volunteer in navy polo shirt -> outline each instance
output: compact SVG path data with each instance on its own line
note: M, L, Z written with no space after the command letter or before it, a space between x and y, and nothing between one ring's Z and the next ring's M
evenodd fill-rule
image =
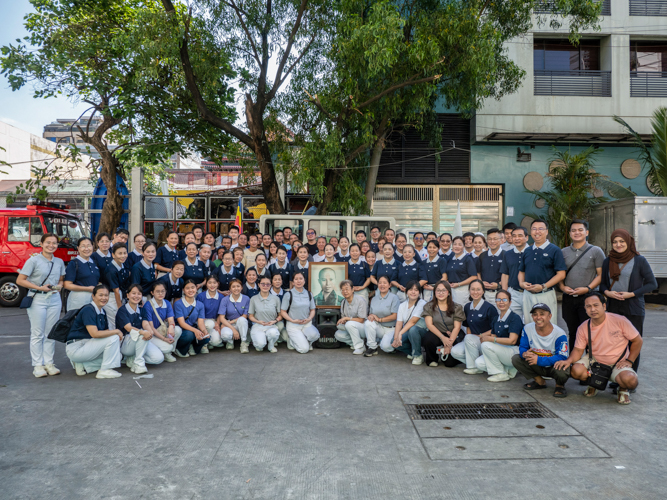
M479 277L483 282L486 293L486 300L495 306L495 292L501 288L501 267L505 256L505 252L500 247L502 240L500 229L494 228L487 231L487 238L488 250L480 254L478 259L475 260Z
M395 242L396 246L395 248L394 257L398 262L402 264L404 262L403 251L407 243L407 239L405 235L400 232L396 237ZM423 261L422 260L415 250L414 260L419 264Z
M376 260L376 261L371 272L371 281L377 286L377 281L380 277L385 276L389 278L390 283L396 281L398 276L398 267L399 263L394 259L394 249L393 245L389 243L385 243L383 250L383 258ZM391 287L394 291L397 289Z
M527 243L528 239L528 230L523 227L517 227L512 232L512 248L506 252L501 267L502 276L501 281L501 288L506 290L510 293L512 300L510 307L511 311L517 314L523 321L523 297L524 291L520 286L518 278L520 261L522 260L525 251L528 247Z
M535 220L531 225L531 235L535 243L526 250L520 263L518 279L521 287L528 293L524 293L523 302L524 318L528 318L533 305L537 303L544 303L553 311L557 311L557 302L554 287L565 278L567 267L561 249L548 241L548 227L546 222L542 220ZM557 325L557 314L553 314L550 322Z

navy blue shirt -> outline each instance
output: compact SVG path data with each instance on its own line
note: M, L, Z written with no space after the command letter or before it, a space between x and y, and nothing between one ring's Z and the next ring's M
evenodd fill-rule
M491 283L497 283L500 289L501 274L501 268L505 255L505 251L501 250L499 251L498 255L489 255L490 250L482 253L476 260L477 270L480 275L482 280Z
M269 272L272 278L276 274L280 274L282 278L282 284L281 288L284 290L288 290L290 287L290 281L293 276L293 269L290 263L286 260L283 268L281 268L277 262L269 266Z
M179 260L179 252L175 249L171 251L168 245L164 245L157 249L156 257L154 261L155 264L158 264L166 268L171 269L174 261Z
M379 251L379 247L378 243L375 243L371 241L369 241L369 243L371 250L377 254Z
M405 262L401 263L398 267L398 277L396 281L402 286L406 286L411 281L419 281L420 271L420 264L413 260L412 265L406 265Z
M206 278L207 278L212 275L215 270L217 267L214 262L210 259L206 262L201 261L204 267L204 273Z
M345 256L343 256L338 252L335 253L334 256L336 262L349 262L351 258L351 256L349 253L349 248L348 250L348 254Z
M394 255L394 259L401 264L402 264L405 260L403 256L398 254L398 250L395 250ZM418 264L422 262L421 256L417 253L415 251L414 259Z
M91 255L91 258L95 263L99 269L101 276L104 276L106 268L111 262L113 259L111 252L109 251L107 255L105 256L100 255L100 251L98 250Z
M141 306L138 306L136 311L132 311L131 306L128 304L119 307L116 317L116 326L126 335L128 335L132 329L139 330L143 329L142 322L147 319L146 314ZM126 329L127 324L131 325L131 329Z
M170 301L181 298L184 284L183 278L179 278L176 282L172 284L172 278L170 273L168 273L159 278L157 281L162 283L165 285L166 291L165 300Z
M363 286L366 281L370 276L370 269L367 263L360 258L356 264L355 264L348 260L348 279L352 281L354 286Z
M229 291L229 283L234 279L239 279L238 269L234 266L232 266L230 271L228 274L223 264L214 270L214 274L219 281L219 285L218 289L221 291Z
M90 303L82 307L77 315L67 336L67 340L88 339L92 338L89 333L86 327L88 325L95 325L99 331L108 330L108 324L107 317L104 311L102 309L99 313L94 304Z
M202 303L204 306L204 319L216 319L218 315L218 311L220 303L223 298L222 294L216 292L216 296L212 298L208 296L208 291L203 291L196 296L197 301Z
M206 277L203 262L196 259L194 265L187 259L184 260L185 265L185 269L183 277L184 281L192 280L198 285L204 281Z
M387 276L390 282L397 281L398 275L398 267L400 264L393 258L389 263L385 263L384 258L376 260L376 261L371 272L371 275L378 279L383 276Z
M521 254L513 249L506 251L500 270L502 274L508 275L508 287L522 292L518 279L520 263L528 247L526 246Z
M525 272L525 281L532 284L542 284L546 283L554 277L558 271L567 271L567 267L561 249L552 243L548 243L547 247L542 249L531 246L526 249L519 265L519 271Z
M509 316L504 320L499 316L493 324L492 333L499 338L509 338L511 333L517 334L517 339L514 345L519 345L524 325L519 315L509 310Z
M468 327L468 333L477 335L492 330L494 324L498 318L499 314L496 308L487 301L482 301L477 310L473 308L472 302L466 303L464 309L466 319L462 325Z
M126 291L130 285L130 270L122 266L119 271L113 261L106 269L104 279L105 284L107 284L111 290L119 289L122 297L125 295Z
M127 259L124 264L125 267L129 270L138 262L143 259L143 255L141 254L137 254L134 250L130 252L129 251Z
M437 255L435 261L430 261L429 258L423 260L420 266L420 280L425 280L429 285L433 285L443 279L442 277L447 271L447 263L448 261L445 256Z
M130 280L131 284L139 284L142 288L144 296L148 294L151 290L153 284L156 280L156 271L152 263L150 268L147 268L143 265L146 263L142 260L133 266L130 273Z
M447 280L451 283L459 283L467 279L472 276L477 276L477 271L475 261L470 255L466 255L461 259L454 258L448 261L446 269L447 275Z
M69 281L78 286L96 286L100 281L101 274L100 270L91 257L87 262L83 262L77 257L68 262L64 280Z
M260 293L258 282L255 283L255 288L249 288L247 283L243 285L242 294L250 298Z

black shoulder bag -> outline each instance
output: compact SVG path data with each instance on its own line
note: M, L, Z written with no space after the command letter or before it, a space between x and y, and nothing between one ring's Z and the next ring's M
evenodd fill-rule
M34 294L33 296L26 295L22 300L20 304L20 309L26 309L31 307L34 298ZM51 263L51 268L50 266L49 272L45 278L39 286L43 286L44 284L48 279L52 271L54 264L53 260Z
M593 361L591 331L591 320L589 319L587 323L588 337L588 346L589 368L590 376L588 381L588 385L600 391L604 391L606 388L610 377L616 364L622 360L626 351L624 350L619 359L612 365L606 365Z
M567 270L566 272L566 276L570 272L583 257L593 246L594 245L589 245L584 251L573 263Z

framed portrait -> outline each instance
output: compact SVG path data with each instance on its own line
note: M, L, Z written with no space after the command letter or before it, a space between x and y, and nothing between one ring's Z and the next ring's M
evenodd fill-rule
M313 296L314 301L317 308L339 308L343 299L340 289L340 283L347 278L347 263L343 262L330 263L322 262L316 263L312 261L309 265L309 280L308 287Z

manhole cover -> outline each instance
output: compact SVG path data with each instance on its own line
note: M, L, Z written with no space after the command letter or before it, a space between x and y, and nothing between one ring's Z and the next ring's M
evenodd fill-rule
M540 403L534 402L530 403L488 403L444 404L411 404L405 405L407 411L412 420L438 420L445 419L449 420L460 419L515 419L538 418L558 418L555 414Z

